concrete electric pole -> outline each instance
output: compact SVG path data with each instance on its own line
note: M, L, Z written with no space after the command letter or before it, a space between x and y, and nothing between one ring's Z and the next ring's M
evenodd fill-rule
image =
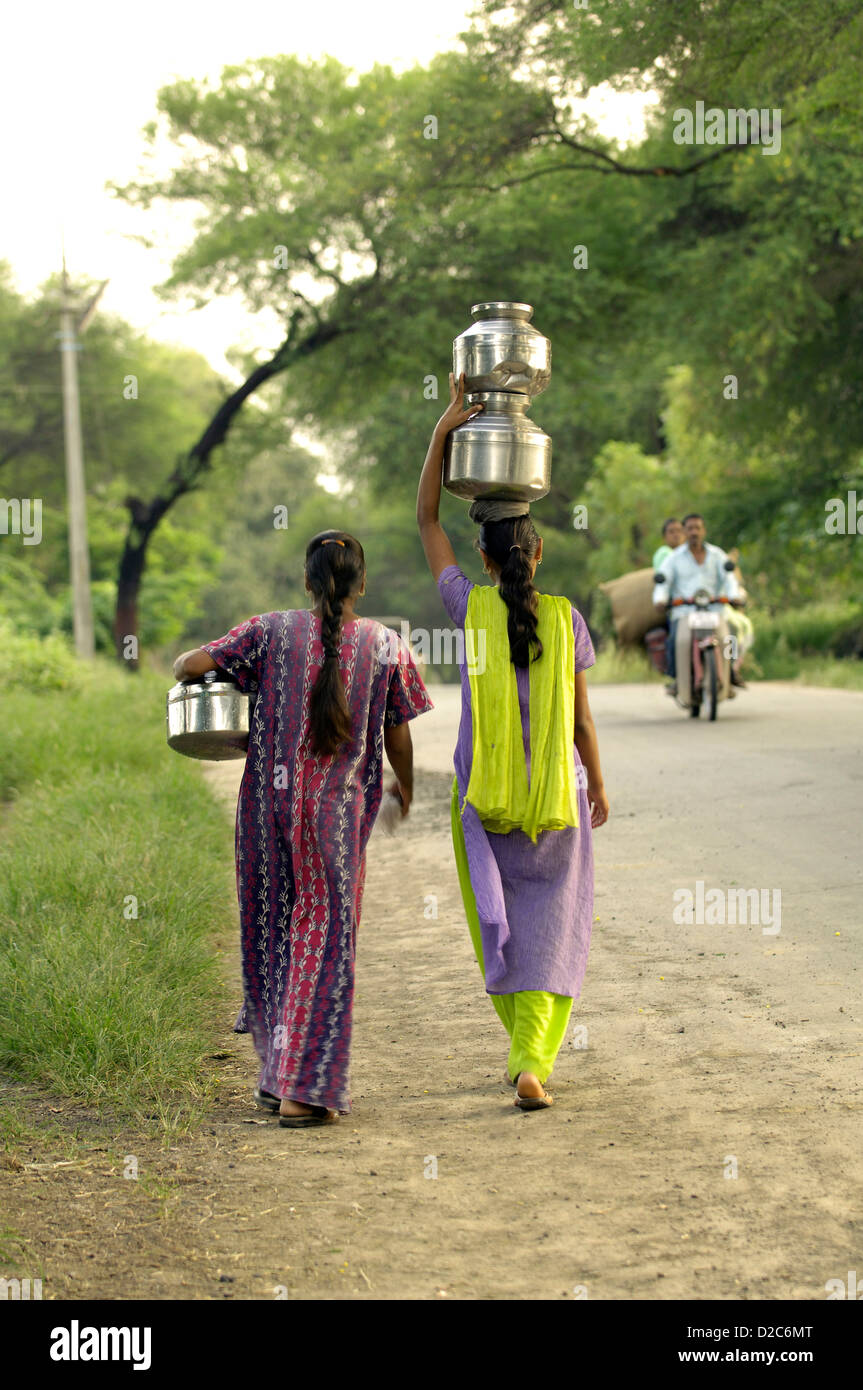
M64 251L62 284L61 329L58 335L61 354L70 567L70 581L72 597L74 643L77 654L88 659L94 656L94 632L90 582L89 553L87 535L86 504L77 368L78 334L86 328L107 282L103 282L78 318L78 307L70 292Z

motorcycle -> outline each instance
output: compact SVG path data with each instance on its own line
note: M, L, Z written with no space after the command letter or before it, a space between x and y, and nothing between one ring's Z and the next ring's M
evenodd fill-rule
M689 647L690 675L690 700L688 705L675 696L676 702L694 718L699 718L703 705L711 722L717 718L720 680L718 628L721 614L711 611L712 604L725 604L737 608L745 607L745 599L731 600L723 596L711 596L707 589L698 589L692 598L672 600L668 607L691 607L693 611L677 621L687 621L690 638ZM665 577L661 572L654 576L654 583L665 583ZM724 568L729 571L734 570L734 560L726 560Z

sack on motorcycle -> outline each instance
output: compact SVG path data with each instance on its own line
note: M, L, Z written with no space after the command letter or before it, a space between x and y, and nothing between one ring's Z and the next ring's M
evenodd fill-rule
M599 589L609 597L617 640L620 645L639 644L649 630L657 626L658 616L652 600L654 584L654 569L646 568L600 584Z

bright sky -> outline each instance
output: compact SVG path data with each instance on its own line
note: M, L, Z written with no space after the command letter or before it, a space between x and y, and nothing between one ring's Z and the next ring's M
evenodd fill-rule
M470 0L319 0L304 5L288 0L258 6L226 0L148 0L142 5L123 5L120 0L35 0L6 9L0 72L0 127L3 131L4 208L0 220L0 254L11 262L20 290L30 294L60 263L63 236L70 273L111 279L101 303L156 339L185 343L203 353L217 370L227 371L223 353L233 344L253 348L275 347L280 339L278 324L249 316L241 301L225 300L198 311L162 305L151 289L168 276L172 254L186 242L191 219L177 209L152 216L125 206L105 191L106 180L122 182L135 177L142 148L141 129L154 116L156 91L177 77L217 80L224 65L284 51L315 58L327 52L358 71L380 60L400 69L456 45L456 35L466 27ZM588 104L607 131L622 138L639 129L640 100L612 96ZM145 249L129 239L142 232L154 238L158 249Z

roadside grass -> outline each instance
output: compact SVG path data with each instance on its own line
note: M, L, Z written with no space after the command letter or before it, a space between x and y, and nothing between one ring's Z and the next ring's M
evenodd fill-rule
M792 679L805 685L863 691L863 661L847 659L843 660L826 657L801 657L798 662L798 671Z
M745 679L756 683L772 680L790 681L809 686L863 691L863 661L851 658L841 659L826 655L808 655L784 650L772 651L763 665L759 662L757 649L747 656L743 672ZM656 683L666 680L650 664L646 653L638 648L618 648L611 641L598 650L595 666L587 670L589 684Z
M797 681L802 684L854 690L863 689L863 602L859 598L843 597L791 606L776 614L757 609L749 613L754 625L754 644L744 659L742 674L749 681L774 680ZM588 671L588 679L596 683L621 683L664 680L651 665L643 644L618 648L612 633L610 605L605 595L598 595L594 617L598 630L597 664Z
M846 600L841 602L814 604L776 616L761 614L755 616L755 643L743 662L743 676L750 682L778 680L795 682L810 686L863 690L863 608L857 601ZM587 671L588 680L594 684L656 682L666 679L654 670L642 644L619 648L611 636L599 645L595 666Z
M217 1006L225 1000L213 938L216 926L232 908L233 869L223 810L210 796L195 765L167 749L164 732L164 695L170 680L151 672L129 675L100 660L68 688L32 693L6 685L0 739L0 919L0 1070L9 1079L54 1096L70 1098L164 1135L187 1131L214 1095L217 1083L203 1062L215 1039ZM21 1138L26 1126L13 1105L5 1130L6 1146Z
M644 649L640 647L617 647L613 641L609 641L596 652L596 663L586 671L588 682L593 684L624 683L664 682L665 678L652 666Z

